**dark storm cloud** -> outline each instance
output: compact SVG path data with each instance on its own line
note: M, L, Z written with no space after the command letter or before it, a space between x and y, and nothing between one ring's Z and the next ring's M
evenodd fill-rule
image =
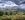
M0 3L4 3L5 2L0 2Z
M23 4L25 0L0 0L4 2L0 2L1 3L8 1L11 1L18 5L22 4L22 2Z
M21 4L25 4L25 1L21 3Z
M2 0L0 3L3 3Z

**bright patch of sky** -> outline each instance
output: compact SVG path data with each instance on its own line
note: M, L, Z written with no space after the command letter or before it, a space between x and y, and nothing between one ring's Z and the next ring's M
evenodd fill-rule
M9 6L11 7L16 6L19 6L15 4L15 3L11 1L7 1L4 3L0 3L0 6L1 8L5 8L6 6L10 7Z
M9 2L6 2L5 6L19 6L17 5L13 2L11 1L7 1Z
M22 4L20 5L21 9L25 9L25 4Z

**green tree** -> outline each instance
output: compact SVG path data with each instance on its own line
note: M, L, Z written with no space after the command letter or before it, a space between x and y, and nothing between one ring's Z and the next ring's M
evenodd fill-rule
M12 15L12 11L11 10L10 15Z
M3 12L0 12L0 16L4 15L3 14Z
M5 14L8 15L7 11Z
M24 14L22 15L25 15L25 11Z

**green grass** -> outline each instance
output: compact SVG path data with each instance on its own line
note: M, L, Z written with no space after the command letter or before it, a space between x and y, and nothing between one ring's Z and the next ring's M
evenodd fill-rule
M11 16L7 16L7 17L12 19L13 18L11 17L15 15L9 15ZM1 20L3 16L0 16L0 20Z
M2 16L0 16L0 20L2 19Z
M7 17L12 19L15 18L15 16L18 16L18 15L11 15L6 17ZM0 20L2 19L3 16L0 16ZM25 17L25 15L22 15L23 17ZM21 16L21 15L20 15ZM24 19L25 19L25 18Z

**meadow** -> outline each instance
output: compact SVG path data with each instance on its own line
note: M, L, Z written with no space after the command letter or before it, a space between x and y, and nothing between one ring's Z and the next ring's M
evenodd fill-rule
M5 19L6 20L7 17L8 19L9 20L25 20L25 15L19 15L15 14L17 15L11 15L7 16L9 15L1 16L0 15L0 20L4 19L3 20Z

